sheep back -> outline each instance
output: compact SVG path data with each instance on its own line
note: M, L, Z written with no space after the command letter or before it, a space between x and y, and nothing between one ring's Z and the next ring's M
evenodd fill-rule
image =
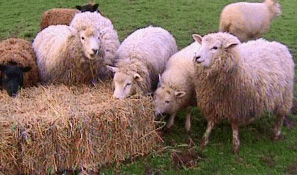
M21 67L25 67L30 66L31 70L28 72L24 74L23 83L24 87L36 86L39 81L39 77L38 70L36 62L36 56L31 44L29 41L22 39L14 38L10 38L6 40L5 40L0 43L0 64L4 64L17 63L15 64Z
M60 8L53 8L55 9L51 9L44 12L42 16L42 20L40 26L40 30L42 30L51 25L69 25L73 18L74 18L75 14L80 13L80 11L76 9Z
M139 29L134 32L125 39L120 46L116 54L118 61L116 65L119 69L119 73L120 72L130 75L132 71L139 73L140 75L145 81L140 82L139 87L142 87L141 90L146 93L148 92L152 92L156 87L158 80L158 75L164 71L166 63L171 56L177 51L177 46L174 37L167 31L159 27L154 27L150 26L145 28Z

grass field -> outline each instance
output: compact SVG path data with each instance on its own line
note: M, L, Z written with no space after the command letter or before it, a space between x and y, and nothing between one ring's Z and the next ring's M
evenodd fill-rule
M241 143L239 156L236 156L231 153L232 147L232 131L228 122L224 121L220 125L216 126L211 135L209 144L203 152L195 155L191 162L191 166L182 165L178 165L175 160L175 151L187 151L189 138L191 138L196 146L196 151L199 150L199 143L206 128L206 121L200 114L198 109L195 109L192 119L192 129L190 134L187 134L184 128L184 114L181 112L177 118L174 127L170 133L164 135L164 143L162 143L162 149L157 150L149 155L117 165L102 167L101 174L297 174L297 127L291 128L283 127L284 140L273 144L270 138L272 133L271 130L275 118L268 113L266 117L256 121L252 124L241 128L240 133ZM179 48L182 48L193 42L192 34L195 33L202 35L212 32L216 32L218 28L220 12L225 5L232 2L238 2L236 0L128 0L95 0L99 5L100 10L112 21L121 41L128 35L138 28L141 28L149 25L160 26L170 31L176 39ZM16 36L30 40L34 39L39 29L40 22L42 13L50 8L59 7L67 7L71 8L77 5L81 5L88 2L84 0L51 0L51 2L43 0L30 0L26 1L12 0L1 0L0 5L1 9L0 14L0 38L5 39L12 36ZM269 32L263 36L270 41L275 40L287 45L295 59L297 58L297 0L279 0L282 6L283 14L272 22ZM192 157L192 154L180 157ZM292 114L291 117L296 120L296 116Z

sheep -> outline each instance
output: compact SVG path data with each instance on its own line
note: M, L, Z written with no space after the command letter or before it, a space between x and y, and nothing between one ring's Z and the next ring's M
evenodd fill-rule
M193 80L194 74L194 65L192 60L196 51L199 50L200 46L197 42L195 42L180 51L176 53L170 58L166 64L165 70L159 78L159 84L157 89L154 94L154 99L155 111L156 115L170 114L170 118L166 128L169 128L173 125L175 116L179 110L183 109L187 109L186 123L185 125L186 131L189 131L191 126L190 119L192 106L196 106L195 91Z
M75 14L80 13L80 11L76 9L60 8L55 8L48 10L43 13L41 22L40 27L40 31L46 28L51 25L69 25L73 18L74 18Z
M25 87L35 86L39 82L39 78L35 54L32 45L29 41L22 39L14 38L10 38L5 40L0 43L0 83L3 88L7 91L10 96L16 96L20 88Z
M164 71L165 65L170 56L174 54L177 50L176 42L174 38L169 32L162 28L158 27L148 26L148 27L137 30L127 37L122 43L116 53L117 60L116 67L108 66L115 73L113 80L114 88L114 93L113 95L115 98L122 99L126 98L139 92L146 94L153 92L157 85L158 79L158 75Z
M85 12L89 11L90 12L97 12L101 13L98 8L98 4L94 4L92 0L89 4L86 4L82 6L78 6L80 5L75 6L76 9L62 8L56 8L50 9L46 11L43 13L41 22L40 27L40 31L51 25L69 25L72 20L77 13Z
M83 83L86 84L90 83L95 80L102 66L104 52L100 48L102 42L101 41L99 33L95 28L91 27L85 28L85 30L78 31L72 27L64 25L58 25L54 26L50 26L38 33L33 43L34 52L36 52L37 62L42 84L61 83L68 85L74 85Z
M113 26L112 22L107 18L102 16L100 13L96 12L83 12L85 13L80 13L75 15L75 16L70 24L70 26L80 31L84 30L86 27L91 26L95 28L99 31L101 40L102 41L100 51L101 49L104 53L103 62L104 67L101 69L106 73L104 74L111 75L112 73L109 69L104 66L107 65L114 65L115 63L115 56L116 52L120 45L120 42L116 31Z
M227 32L232 34L238 37L241 42L245 42L251 39L255 39L260 38L263 34L267 32L270 24L275 17L281 15L281 7L278 3L273 0L266 0L262 3L258 3L240 2L230 4L226 6L223 10L221 14L220 21L220 32Z
M228 119L231 124L233 132L233 151L237 155L240 142L238 135L238 129L240 125L248 124L257 118L261 117L265 111L272 112L277 115L274 131L274 141L280 140L284 116L289 114L293 98L294 72L294 63L291 55L287 47L277 42L270 42L264 39L260 39L241 44L240 40L231 34L219 32L206 35L203 38L197 34L193 35L194 40L202 45L201 49L196 53L194 58L195 66L195 86L198 106L208 122L207 129L202 139L201 148L204 148L208 142L209 135L214 125L224 118Z

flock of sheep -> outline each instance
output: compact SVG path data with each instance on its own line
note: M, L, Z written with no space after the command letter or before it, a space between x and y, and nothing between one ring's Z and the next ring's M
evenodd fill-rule
M227 5L222 11L220 23L220 32L209 34L203 37L197 34L193 35L195 42L177 52L177 45L173 36L163 28L150 26L136 30L121 43L111 21L100 13L98 9L98 4L91 3L84 6L76 6L80 10L68 9L51 9L42 15L41 30L37 35L32 44L24 39L8 39L0 43L0 59L1 85L12 96L16 95L19 88L23 86L27 87L35 85L39 82L43 84L56 84L61 83L69 85L96 83L99 79L108 79L113 78L114 90L114 97L120 99L128 98L136 93L153 94L156 114L158 117L169 113L170 117L167 127L171 127L178 111L186 108L187 114L185 127L189 132L191 124L190 120L192 105L200 108L208 123L207 128L202 140L201 149L207 145L210 133L216 123L225 118L230 121L233 132L233 153L238 153L239 144L238 129L240 125L246 124L263 115L265 111L273 112L277 117L274 139L279 140L284 117L289 114L293 98L294 72L294 64L291 54L286 46L277 42L270 42L259 37L266 32L271 22L276 16L281 14L280 5L273 0L266 0L262 3L254 3L240 2Z

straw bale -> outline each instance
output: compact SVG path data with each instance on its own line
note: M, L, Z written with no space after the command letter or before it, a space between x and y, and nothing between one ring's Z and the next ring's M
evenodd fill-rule
M128 158L140 156L147 154L155 148L159 140L159 136L156 132L156 123L154 120L153 108L151 98L139 95L134 97L122 100L117 100L112 97L112 86L110 82L92 87L84 85L78 87L76 86L52 85L46 87L42 86L23 89L16 98L11 98L4 92L0 91L0 173L8 174L50 174L65 169L80 169L93 170L100 166L112 163L119 163Z

